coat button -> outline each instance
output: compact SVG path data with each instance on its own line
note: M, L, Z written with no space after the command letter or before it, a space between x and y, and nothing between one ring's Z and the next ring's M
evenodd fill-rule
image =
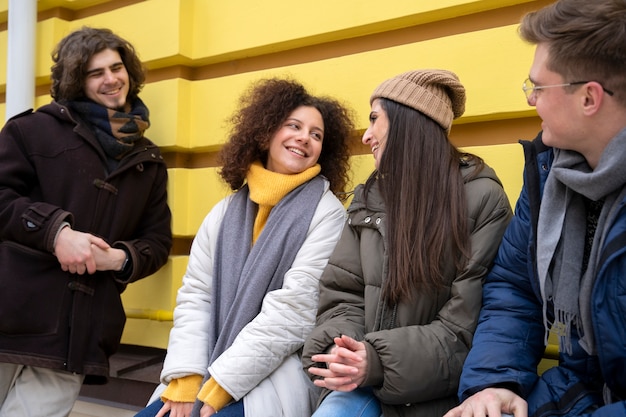
M367 225L368 224L371 222L371 216L370 218L369 216L365 218L364 221Z

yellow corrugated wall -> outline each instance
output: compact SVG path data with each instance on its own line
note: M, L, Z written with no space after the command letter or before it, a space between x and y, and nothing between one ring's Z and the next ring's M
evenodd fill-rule
M480 155L496 169L513 204L521 187L522 157L518 139L531 139L541 126L534 110L527 105L520 87L532 60L533 48L523 43L517 35L517 24L524 13L551 3L545 0L389 0L321 0L306 2L273 0L39 0L38 9L36 65L37 107L48 102L50 54L55 44L70 31L84 25L110 28L134 44L150 73L141 97L150 107L152 125L147 135L162 147L169 165L169 200L173 213L174 249L166 267L153 276L132 285L122 296L129 318L122 342L155 347L166 347L176 293L185 269L190 242L205 215L229 190L219 181L215 156L226 136L226 118L234 110L238 97L251 81L268 76L288 76L298 79L315 94L335 96L354 108L358 119L352 160L353 184L363 181L374 167L372 157L358 141L367 124L370 92L383 80L404 71L419 68L444 68L456 71L467 90L466 114L453 125L451 138L458 146ZM7 30L8 0L0 0L0 122L4 122L5 106Z

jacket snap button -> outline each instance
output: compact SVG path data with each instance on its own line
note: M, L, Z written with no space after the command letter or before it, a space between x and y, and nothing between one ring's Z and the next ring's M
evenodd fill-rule
M364 221L367 225L369 223L371 222L371 218L369 216L365 218Z

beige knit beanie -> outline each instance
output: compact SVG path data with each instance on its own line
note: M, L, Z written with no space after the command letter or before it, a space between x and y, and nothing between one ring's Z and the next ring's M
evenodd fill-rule
M464 114L466 97L465 90L455 73L446 70L428 69L405 72L385 81L376 88L370 98L370 104L377 98L387 98L417 110L430 117L440 125L448 132L450 131L452 120Z

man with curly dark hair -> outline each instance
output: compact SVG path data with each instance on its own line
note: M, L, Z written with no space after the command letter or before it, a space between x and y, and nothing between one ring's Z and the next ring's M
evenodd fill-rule
M197 234L192 246L188 267L178 294L168 351L161 377L163 384L155 393L156 400L137 416L209 416L218 411L220 416L256 416L309 417L318 393L301 368L300 352L306 337L313 327L318 304L318 281L344 226L345 209L335 195L345 190L348 169L348 142L353 126L349 110L334 99L311 96L300 83L285 79L260 80L242 97L239 109L231 119L233 126L229 139L221 151L221 177L236 192L216 205L206 217Z
M53 54L51 94L55 101L34 111L30 110L10 119L0 133L0 416L60 417L69 415L82 383L105 383L109 372L108 359L118 348L126 317L119 296L128 284L152 274L167 262L172 242L170 211L167 202L167 170L157 146L143 135L149 126L148 109L138 96L145 79L142 65L132 45L109 30L84 27L71 33L61 40Z

